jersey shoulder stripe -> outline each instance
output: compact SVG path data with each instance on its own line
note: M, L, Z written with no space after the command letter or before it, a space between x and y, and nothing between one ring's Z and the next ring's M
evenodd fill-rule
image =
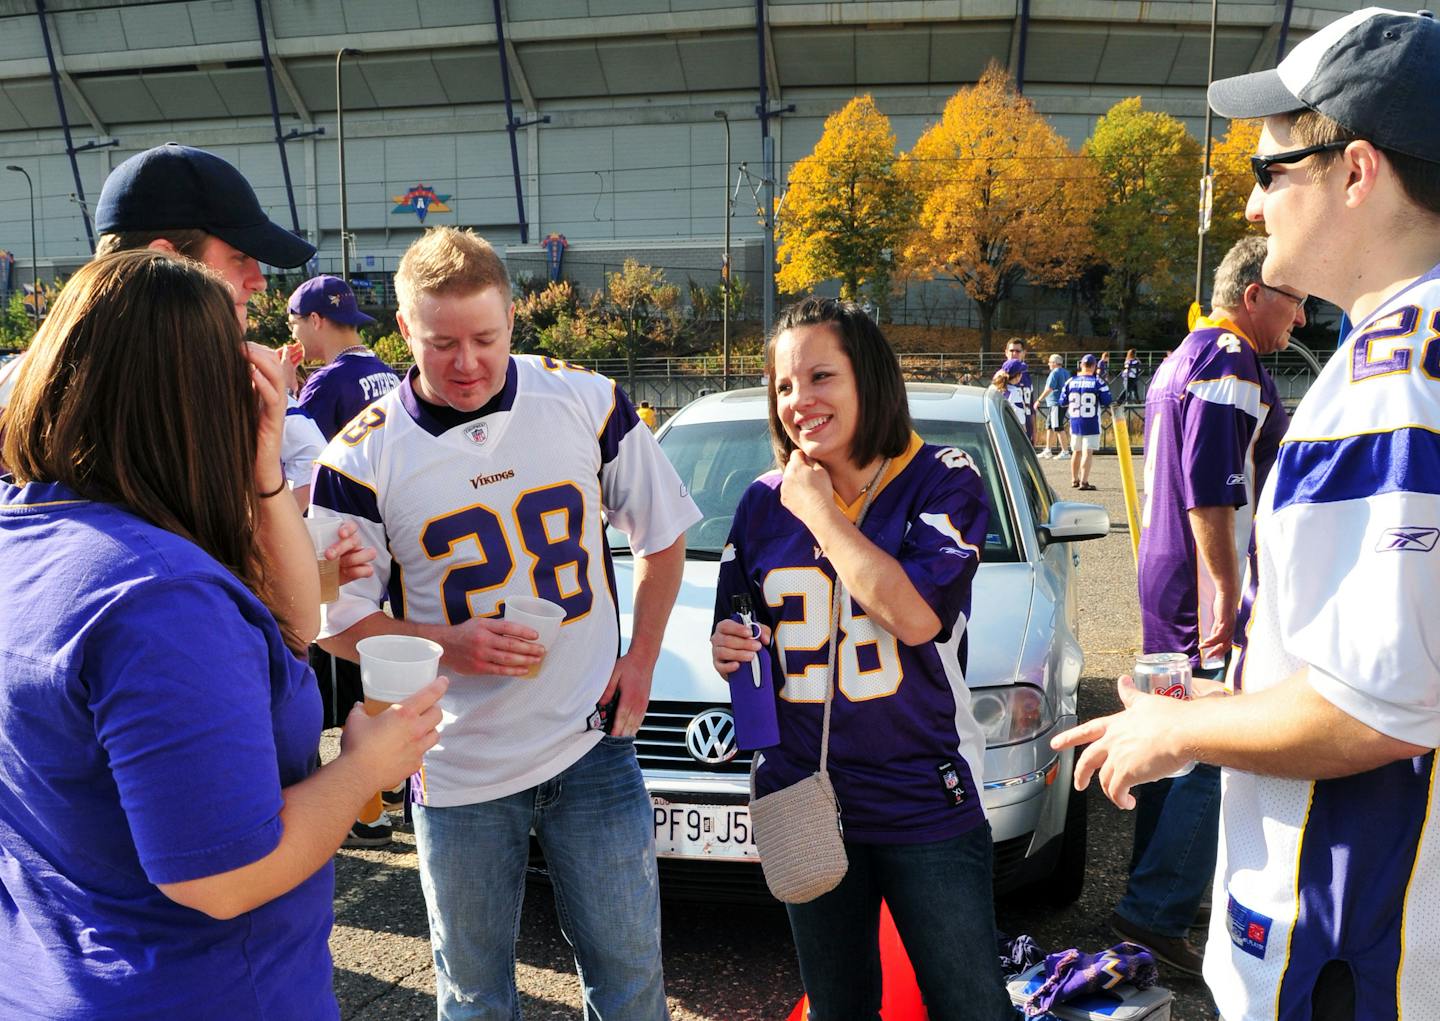
M317 462L312 495L312 502L343 515L362 518L379 524L383 523L378 504L378 495L374 488L331 466Z
M1440 495L1440 431L1419 426L1334 439L1285 441L1280 448L1273 501L1275 512L1293 504L1336 502L1359 499L1394 492Z

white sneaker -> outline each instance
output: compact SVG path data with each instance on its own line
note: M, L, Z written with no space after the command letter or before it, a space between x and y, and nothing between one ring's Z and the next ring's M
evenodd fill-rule
M1055 456L1056 459L1066 459L1070 457L1069 452L1063 450L1058 453Z
M1055 455L1052 454L1048 448L1046 448L1037 454L1037 459L1053 459Z

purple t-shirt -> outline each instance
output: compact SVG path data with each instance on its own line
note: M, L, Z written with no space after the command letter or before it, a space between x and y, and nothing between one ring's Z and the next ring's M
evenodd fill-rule
M399 382L400 376L377 356L367 351L353 350L342 354L330 363L312 372L307 378L298 397L300 408L317 424L327 440L333 439L356 415L373 401L391 390Z
M906 453L893 462L861 527L865 536L897 560L942 624L933 641L908 647L872 623L852 597L842 611L837 659L839 678L833 703L828 766L838 796L846 838L871 843L915 843L942 840L964 833L984 820L980 797L985 739L972 714L965 680L971 588L990 515L983 484L966 453L921 443L916 435ZM717 587L716 618L730 616L733 595L749 594L757 619L774 629L775 669L781 744L764 751L755 782L760 795L794 784L818 769L824 693L829 682L830 606L834 569L807 529L780 502L780 474L772 471L752 484L742 497L722 559ZM859 499L847 512L852 520L861 507Z
M1234 537L1237 564L1245 564L1256 502L1289 419L1252 343L1231 322L1203 319L1154 373L1146 396L1145 489L1138 567L1138 580L1144 652L1187 652L1197 667L1199 637L1210 629L1215 585L1198 559L1188 511L1196 507L1225 506L1236 508Z
M292 891L232 920L220 921L169 900L155 885L196 879L252 864L275 849L281 837L281 791L313 770L322 718L318 690L310 669L287 650L272 615L237 579L198 547L113 505L83 501L59 485L15 486L0 480L0 570L7 613L0 614L0 937L0 1016L52 1019L337 1019L327 938L332 924L333 869L328 863Z
M1112 400L1110 390L1104 380L1095 375L1074 375L1067 380L1062 391L1062 404L1066 407L1070 433L1084 436L1100 434L1100 412L1102 408L1110 405Z

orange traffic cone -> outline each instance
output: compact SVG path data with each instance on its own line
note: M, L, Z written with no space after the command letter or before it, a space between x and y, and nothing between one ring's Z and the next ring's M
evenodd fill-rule
M927 1021L928 1014L924 1006L912 965L909 961L887 905L882 900L880 921L879 938L883 988L881 1013L882 1021ZM808 997L802 997L786 1021L807 1021Z

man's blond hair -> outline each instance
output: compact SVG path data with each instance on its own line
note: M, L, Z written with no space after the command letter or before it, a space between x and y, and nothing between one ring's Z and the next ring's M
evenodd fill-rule
M510 282L504 262L489 243L470 230L451 227L437 227L429 229L406 249L393 280L401 312L412 312L420 295L470 295L494 286L509 300Z

